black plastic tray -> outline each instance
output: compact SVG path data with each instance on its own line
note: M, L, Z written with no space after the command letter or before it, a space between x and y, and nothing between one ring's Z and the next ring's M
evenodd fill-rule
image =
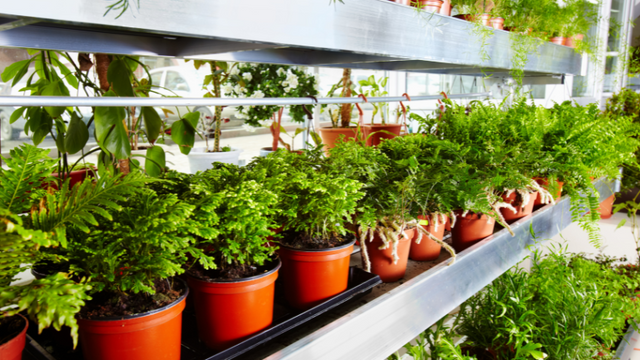
M302 312L289 307L284 298L284 293L280 281L276 281L276 286L273 325L259 333L230 348L218 353L208 348L198 340L195 312L188 306L183 313L182 342L181 360L217 360L232 359L245 353L285 333L346 302L371 292L372 288L381 283L379 276L369 273L357 267L351 267L347 290L320 304L308 310ZM83 359L79 351L74 352L72 356L54 357L44 351L37 341L51 342L45 334L41 335L31 333L33 340L28 339L23 356L23 360L66 360L70 359L77 360Z

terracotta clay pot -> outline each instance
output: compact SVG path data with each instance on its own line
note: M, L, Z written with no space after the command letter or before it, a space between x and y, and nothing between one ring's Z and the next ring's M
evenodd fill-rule
M614 194L609 197L600 203L598 209L600 213L601 217L601 219L607 219L611 218L613 214L612 211L613 205L615 201L615 194Z
M393 2L408 6L412 5L411 4L411 0L390 0Z
M346 290L348 285L350 256L353 250L355 241L339 247L319 250L301 250L280 246L279 255L282 262L281 276L283 280L286 300L293 307L300 310L307 310Z
M482 14L481 17L481 21L482 25L487 26L491 26L491 15L489 14Z
M439 257L441 250L441 245L433 240L432 240L425 235L423 235L419 244L415 243L419 236L419 232L415 230L415 235L411 245L409 257L411 260L420 261L431 261L435 260ZM417 219L422 220L426 220L430 223L426 226L420 225L434 236L440 240L443 239L445 228L445 224L438 224L438 227L436 231L434 220L432 222L432 217L420 215Z
M420 5L423 10L436 13L440 13L439 12L443 4L443 1L439 0L419 0Z
M69 174L69 185L71 189L75 184L80 183L88 177L93 177L97 170L86 169L77 170L73 171ZM56 190L58 189L57 181L43 184L43 188L51 187ZM52 176L57 178L60 175L57 173L53 173Z
M14 316L21 318L24 324L23 330L17 335L3 344L0 344L0 359L5 360L22 360L22 353L26 343L26 333L28 326L28 320L19 314Z
M415 235L415 229L407 229L405 232L406 237L400 237L397 253L399 258L398 262L394 265L392 253L392 244L387 248L381 251L379 248L383 243L376 232L373 241L365 241L365 245L368 253L371 264L371 273L379 275L383 282L394 282L399 280L404 277L408 261L411 243Z
M534 182L535 181L546 190L548 191L549 189L548 187L549 183L547 179L545 178L533 178ZM561 197L563 182L559 181L557 181L558 187L558 191L555 198L555 201L558 201ZM544 205L546 204L542 204L540 195L539 195L534 203L534 208L540 206Z
M464 250L492 234L495 224L495 220L484 214L480 215L473 213L469 213L462 217L462 211L456 211L456 218L455 225L452 229L452 234L453 246L457 253Z
M330 128L326 127L324 128L320 128L320 133L324 147L326 155L329 155L329 149L330 149L336 146L336 143L341 137L345 140L351 139L355 139L357 127L342 128Z
M275 283L280 265L279 260L274 268L263 274L239 280L221 282L208 282L189 276L188 281L195 304L198 332L200 340L209 348L220 351L236 344L271 325L273 317Z
M449 216L447 216L446 219L445 226L445 230L447 231L451 231L451 220Z
M375 146L379 145L382 139L390 139L399 136L402 126L402 124L376 124L374 125L364 125L362 128L364 136L365 137L367 146Z
M497 18L493 18L490 20L491 24L491 26L495 29L504 30L504 18L499 17Z
M566 38L562 37L554 37L550 39L550 43L551 42L555 44L561 45L565 45Z
M533 209L535 201L538 197L538 192L530 193L530 198L528 203L524 208L518 204L514 205L515 200L518 196L516 192L514 192L507 197L503 193L502 197L505 203L511 204L516 208L517 212L515 213L510 209L505 208L501 208L500 210L505 220L509 223L515 222L517 220L529 215L533 212Z
M441 15L450 16L451 16L451 1L449 0L444 0L439 12Z
M564 45L572 48L576 48L574 47L576 46L578 41L582 41L584 39L584 35L582 34L577 34L570 37L566 38L565 43Z
M78 319L79 331L79 336L84 358L95 360L123 360L156 359L179 360L181 351L182 312L185 307L185 300L189 292L187 287L182 280L174 278L174 281L179 281L183 284L185 292L178 300L164 307L141 314L97 320Z

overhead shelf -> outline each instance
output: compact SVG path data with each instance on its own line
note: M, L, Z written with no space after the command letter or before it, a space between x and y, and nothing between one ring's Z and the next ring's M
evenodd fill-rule
M313 326L297 329L295 333L276 340L266 347L240 357L242 360L260 358L271 360L281 359L356 360L384 359L443 317L455 309L463 302L531 253L526 249L536 243L531 233L532 228L538 241L549 239L571 224L570 199L564 196L555 206L548 205L511 225L516 236L511 236L504 228L459 254L454 264L448 265L451 260L443 251L439 264L410 261L406 278L399 282L380 285L361 302L344 306L341 310L327 314ZM615 192L619 190L617 184L598 179L595 184L600 194L600 202ZM358 255L353 255L352 265L359 263Z
M192 58L314 66L324 66L450 74L479 75L484 71L495 76L507 75L512 66L513 53L509 31L493 30L484 49L488 59L483 59L482 42L472 23L446 16L430 13L384 0L351 0L331 5L329 1L309 0L248 0L240 1L218 0L141 0L139 9L132 3L131 9L116 20L117 11L105 15L106 6L116 1L66 0L64 6L49 0L21 0L4 3L0 10L0 46L167 57ZM524 69L527 76L533 77L580 73L582 57L569 47L546 43L539 47L537 54L531 54Z

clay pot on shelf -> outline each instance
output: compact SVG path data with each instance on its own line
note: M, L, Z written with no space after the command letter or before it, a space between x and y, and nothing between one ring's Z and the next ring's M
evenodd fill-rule
M548 179L544 178L533 178L534 182L535 181L546 190L548 191L549 189L548 185L549 185ZM562 187L564 183L556 180L556 181L558 185L558 190L556 196L554 200L557 201L561 198L562 188ZM534 208L540 206L544 205L546 204L542 204L540 195L539 195L534 203Z
M419 244L415 242L419 236L419 232L415 230L415 235L413 240L411 243L409 259L417 261L431 261L435 260L439 257L441 250L441 245L423 234L422 238ZM439 223L437 229L433 217L420 215L417 219L422 220L426 220L430 223L425 226L421 225L424 229L440 240L443 239L445 228L445 223Z
M410 6L412 1L410 0L390 0L393 2L404 5L409 6Z
M342 137L344 141L351 139L355 139L357 131L357 127L339 128L324 127L320 129L320 133L324 147L326 155L329 155L329 149L335 147L338 140Z
M491 26L491 15L486 13L481 15L481 21L482 25L487 26Z
M281 262L273 263L272 269L263 274L237 280L209 282L189 276L188 281L195 304L198 332L200 340L209 348L219 351L230 347L242 341L248 337L270 326L273 320L275 282Z
M443 4L443 1L439 0L418 0L422 9L426 11L432 12L435 13L439 13L440 10Z
M496 18L491 18L490 23L491 21L491 25L494 29L503 30L504 30L504 18L498 17Z
M307 310L346 290L348 285L350 256L353 250L355 240L348 244L334 248L314 250L302 250L281 246L278 253L282 262L281 276L282 276L286 300L293 307L299 310Z
M463 217L461 211L455 211L456 217L455 225L452 229L452 234L453 246L456 252L461 252L481 240L491 235L493 231L495 223L494 219L484 214L481 215L469 212Z
M450 16L451 16L451 1L449 0L444 0L439 12L441 15Z
M562 37L554 37L550 39L550 43L551 42L555 44L561 45L565 45L566 38Z
M530 215L533 211L535 201L538 197L538 192L530 193L530 199L523 209L520 203L515 203L519 196L516 192L512 192L507 198L506 194L503 194L502 197L505 203L511 204L517 211L515 214L511 209L505 208L501 208L500 210L504 218L507 223L511 223L526 216Z
M22 353L26 343L26 333L28 326L28 320L19 314L14 316L14 318L19 319L22 323L23 328L18 334L4 343L0 345L0 359L5 360L22 360Z
M577 34L570 37L566 38L565 43L564 45L572 48L576 48L575 47L580 40L581 42L584 38L584 35L582 34Z
M375 124L373 125L364 125L362 128L363 134L366 140L367 146L375 146L379 145L382 139L390 139L399 136L402 126L402 124Z
M613 213L612 214L613 206L613 205L615 201L615 194L614 194L609 197L600 203L598 209L600 213L601 217L601 219L608 219L612 217Z
M122 360L155 359L179 360L181 351L182 312L185 307L185 300L189 292L187 287L182 280L174 277L174 281L178 281L183 285L184 293L180 298L167 306L140 314L98 320L78 319L80 344L85 359L100 360Z
M364 241L371 264L371 273L379 275L383 282L394 282L399 280L404 277L406 271L411 244L415 235L415 229L408 229L404 231L406 237L400 236L397 252L399 258L398 262L394 264L392 253L392 243L386 249L382 250L378 248L384 244L376 232L373 241Z

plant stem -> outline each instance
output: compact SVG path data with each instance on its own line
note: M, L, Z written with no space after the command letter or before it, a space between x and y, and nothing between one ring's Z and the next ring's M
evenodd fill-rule
M346 69L346 67L343 71L343 78L342 80L343 88L341 96L344 97L352 97L351 80L351 69ZM341 110L341 128L349 128L351 121L351 114L352 104L343 104Z
M215 124L214 145L213 152L221 152L220 145L221 130L222 116L222 106L216 106L215 109L215 116L214 114ZM213 75L214 92L214 96L218 98L221 97L221 81L219 75Z

